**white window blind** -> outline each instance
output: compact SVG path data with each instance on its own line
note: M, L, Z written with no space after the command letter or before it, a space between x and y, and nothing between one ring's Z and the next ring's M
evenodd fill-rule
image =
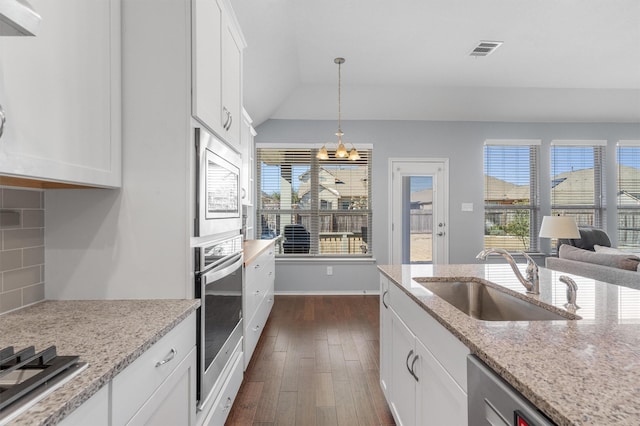
M551 207L553 215L573 216L578 226L591 226L599 228L605 228L605 192L603 167L605 152L605 147L601 141L551 141Z
M538 250L539 209L538 168L539 149L540 141L536 140L517 141L486 140L484 150L484 189L485 211L484 248L499 247L512 251L521 250L532 252Z
M632 249L636 250L640 249L640 141L619 141L617 148L617 166L618 170L617 179L617 220L618 246L621 248Z
M279 241L279 256L370 256L372 223L371 204L371 149L359 149L360 159L355 161L344 159L335 159L331 151L329 160L316 159L317 148L275 148L257 146L257 184L260 192L257 209L257 234L262 238L282 237Z

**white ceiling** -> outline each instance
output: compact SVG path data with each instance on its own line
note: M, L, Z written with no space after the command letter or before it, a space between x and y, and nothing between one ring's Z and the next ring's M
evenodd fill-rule
M287 119L337 119L337 67L332 60L339 55L347 59L342 69L342 119L464 120L490 121L640 122L640 0L230 0L248 45L244 55L244 104L256 125L270 118ZM468 55L480 40L504 41L503 45L490 56L477 58Z

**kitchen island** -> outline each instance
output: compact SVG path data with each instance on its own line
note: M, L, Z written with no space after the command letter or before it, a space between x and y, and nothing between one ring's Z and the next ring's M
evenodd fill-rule
M519 392L558 425L623 425L640 424L640 291L546 269L540 268L540 295L529 296L508 265L476 264L472 265L421 265L379 266L379 270L394 285L411 298L413 302L432 317ZM429 291L414 278L427 280L462 281L473 279L495 283L520 296L531 298L533 302L551 305L557 310L563 310L566 299L566 285L559 281L560 275L569 275L578 285L577 300L579 320L535 321L482 321L471 318Z
M58 423L112 380L156 343L194 313L200 304L200 300L80 300L76 301L46 301L0 316L0 347L13 346L17 349L34 345L38 351L55 344L59 355L78 355L80 361L89 364L86 369L14 420L11 425L50 425Z

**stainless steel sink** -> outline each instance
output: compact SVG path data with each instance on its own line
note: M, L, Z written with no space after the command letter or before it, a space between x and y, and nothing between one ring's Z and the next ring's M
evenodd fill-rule
M472 318L488 321L532 321L555 320L580 319L577 315L567 312L560 313L549 310L485 284L479 282L437 281L425 281L417 279L423 286L456 308Z

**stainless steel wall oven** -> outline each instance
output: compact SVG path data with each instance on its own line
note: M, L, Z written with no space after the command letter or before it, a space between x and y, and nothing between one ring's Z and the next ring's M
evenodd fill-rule
M242 300L243 264L242 237L238 235L233 237L207 243L196 248L196 297L201 298L198 326L199 341L198 362L199 368L197 397L200 409L204 406L209 397L215 397L212 393L217 380L234 353L236 347L242 339Z

